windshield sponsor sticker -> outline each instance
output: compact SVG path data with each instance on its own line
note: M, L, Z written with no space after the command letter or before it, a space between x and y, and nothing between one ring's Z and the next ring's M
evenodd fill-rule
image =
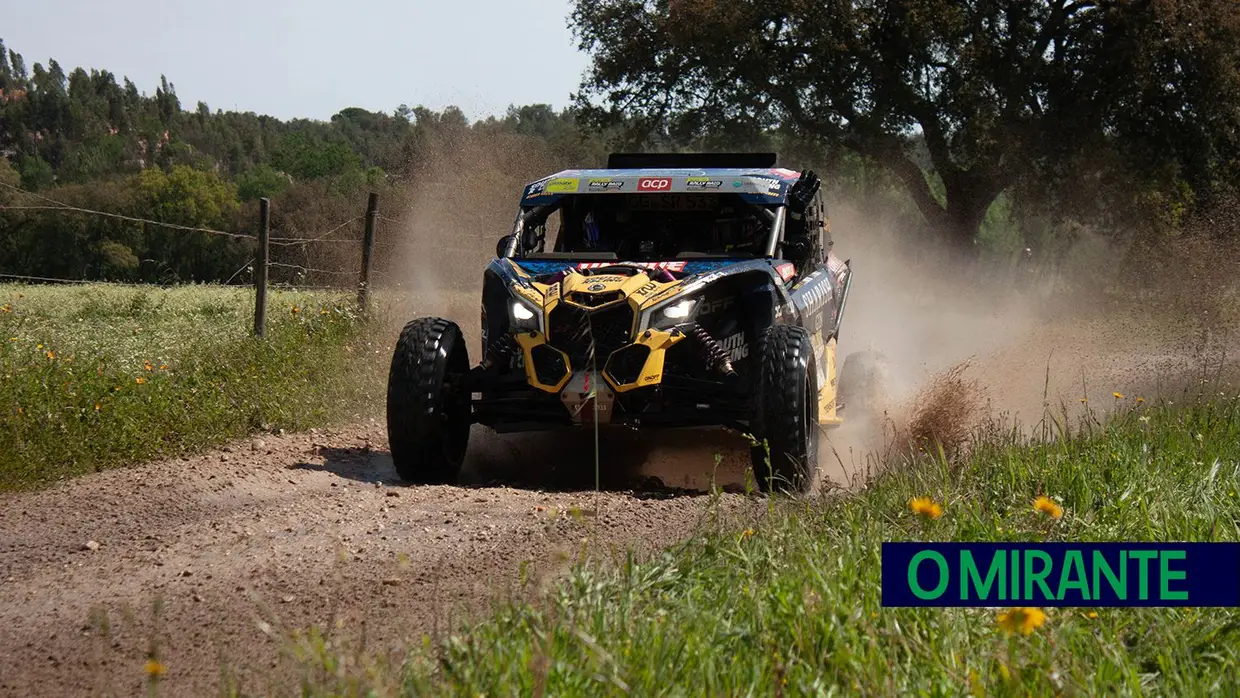
M577 269L593 269L619 265L628 266L635 266L652 269L663 269L671 271L683 271L686 261L665 261L663 262L582 262L577 265Z
M637 187L637 191L648 192L661 192L670 190L672 182L671 177L642 177L638 179Z
M623 188L625 182L621 180L615 180L608 178L599 178L588 180L588 189L591 191L600 191L619 190Z
M711 189L711 190L720 188L723 184L722 180L712 180L707 177L688 177L685 183L686 188L693 190Z
M576 178L557 178L549 181L546 186L546 193L572 193L577 191L579 180Z
M534 182L530 185L526 196L529 197L536 197L545 194L547 185L550 179L545 179Z
M767 187L763 193L770 196L778 196L782 189L782 184L779 180L765 177L753 177L752 181L760 188L764 186Z

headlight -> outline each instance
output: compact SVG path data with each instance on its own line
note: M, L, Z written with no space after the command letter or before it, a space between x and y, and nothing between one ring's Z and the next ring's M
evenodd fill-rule
M539 330L540 321L541 311L537 309L526 301L514 298L510 302L510 325L513 330Z
M513 315L515 320L528 320L534 318L535 316L534 312L530 310L522 303L518 301L514 301L512 305Z
M653 311L650 326L656 328L668 327L682 323L692 318L698 304L698 299L694 298L687 299L677 299Z
M662 313L665 318L679 320L687 318L690 314L696 305L697 301L693 299L685 299L671 305L664 309Z

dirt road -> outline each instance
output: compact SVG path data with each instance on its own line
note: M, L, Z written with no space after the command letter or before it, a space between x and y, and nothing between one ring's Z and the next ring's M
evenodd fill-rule
M613 467L603 486L639 487L594 494L592 435L578 457L565 440L479 438L464 487L407 487L399 484L387 454L383 428L371 424L339 431L264 438L198 457L95 474L42 492L0 497L0 696L138 695L145 679L144 666L153 647L167 670L162 695L214 695L229 674L247 691L263 691L267 680L284 678L285 664L277 665L286 631L318 625L355 640L364 634L371 650L400 652L402 642L440 631L464 613L486 608L496 593L538 588L568 567L585 544L595 555L626 546L646 551L668 545L694 531L711 505L711 497L641 485L643 473ZM723 494L717 505L728 511L747 506L745 494ZM514 463L549 463L541 473L523 473L511 469ZM627 444L604 443L604 453L616 454ZM701 458L701 473L714 470L714 458ZM638 452L637 461L658 462L658 456ZM683 453L672 457L687 478ZM532 489L535 482L549 483L555 490Z

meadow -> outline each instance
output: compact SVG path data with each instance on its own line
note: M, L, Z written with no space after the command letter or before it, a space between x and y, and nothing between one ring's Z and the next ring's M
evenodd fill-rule
M304 668L303 695L922 695L1157 695L1202 696L1233 695L1240 682L1240 613L1231 608L906 609L881 607L880 552L883 541L1240 541L1240 399L1216 396L1193 403L1148 405L1133 396L1115 397L1116 416L1106 421L1092 414L1071 430L1059 423L1053 439L1030 440L1013 427L993 423L975 433L967 453L951 460L935 448L884 472L863 492L808 500L771 499L738 521L716 516L687 542L648 560L589 555L551 593L496 605L493 614L442 638L423 637L423 645L400 661L340 649L328 631L303 633L289 646Z
M0 490L21 489L112 466L183 454L255 432L300 429L379 413L388 351L382 337L373 337L373 324L358 315L350 293L272 290L268 302L268 327L263 340L252 338L253 288L204 286L157 287L91 284L57 286L0 285Z

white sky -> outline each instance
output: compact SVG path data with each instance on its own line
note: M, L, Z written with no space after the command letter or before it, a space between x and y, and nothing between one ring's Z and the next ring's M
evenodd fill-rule
M577 51L567 24L570 0L477 0L468 3L439 0L351 0L341 3L307 0L0 0L0 41L23 56L28 67L56 59L67 73L74 67L110 70L120 82L126 75L146 94L153 94L162 72L173 84L184 108L192 110L200 99L213 109L252 111L285 119L296 117L324 119L349 106L390 113L401 103L438 109L458 105L471 120L503 113L509 104L549 103L559 109L567 104L589 62L587 56Z

